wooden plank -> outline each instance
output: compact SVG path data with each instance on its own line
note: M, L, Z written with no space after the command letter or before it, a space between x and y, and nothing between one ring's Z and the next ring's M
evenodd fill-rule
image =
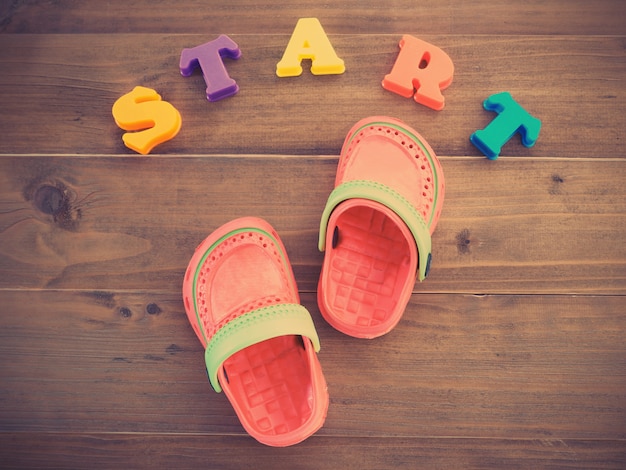
M12 468L114 468L199 468L240 469L244 468L275 469L278 461L281 468L313 469L327 468L389 470L401 468L474 469L497 468L518 469L522 468L623 469L626 462L626 443L620 440L567 440L550 438L527 440L518 439L504 440L500 439L360 438L335 436L327 437L315 436L297 446L286 448L275 448L260 446L247 437L233 436L162 434L153 435L140 433L120 434L17 433L0 435L4 463Z
M178 292L186 266L197 244L220 225L238 216L254 215L267 219L284 239L301 291L315 292L323 255L316 250L320 215L333 185L337 157L254 156L204 157L5 156L0 161L0 288L63 288L107 290L130 289ZM433 270L427 281L416 286L417 292L517 293L625 293L626 285L626 160L501 158L494 163L483 158L442 158L447 190L442 217L433 237Z
M298 17L318 17L328 31L335 33L403 33L417 29L426 34L541 34L621 34L625 32L626 18L621 0L597 0L593 2L564 0L546 2L505 0L494 3L486 0L476 0L469 3L450 0L427 0L416 3L410 0L394 1L393 5L352 0L311 4L304 1L277 1L258 3L242 0L208 4L198 0L185 2L184 9L174 2L161 2L157 5L146 0L134 1L131 6L123 0L113 0L104 4L71 0L51 2L6 2L0 8L0 32L29 33L143 33L148 32L171 33L218 33L277 32L284 34L291 33ZM259 22L259 18L266 18L266 23Z
M331 328L319 315L314 294L304 294L301 301L311 312L323 345L319 356L328 384L331 402L327 420L319 436L390 437L460 437L510 439L626 439L626 313L624 296L489 296L426 294L414 295L400 324L389 334L372 342L350 338ZM179 295L156 292L108 291L2 290L0 310L0 432L40 432L103 433L119 432L245 435L226 398L211 391L205 375L202 348L189 325Z
M307 70L298 78L277 78L275 68L285 49L290 35L231 35L243 52L240 60L226 60L226 68L241 88L236 96L209 104L205 98L205 84L199 72L188 78L181 77L178 68L180 50L215 39L214 34L192 35L136 34L96 35L0 35L0 93L3 97L1 153L135 154L121 142L122 132L115 124L110 112L114 101L138 85L154 88L181 112L184 124L177 138L155 149L154 154L338 154L346 132L354 122L369 115L386 114L401 118L418 129L440 156L483 156L468 140L471 133L488 125L496 114L483 110L482 101L495 92L510 91L523 107L542 120L542 131L535 147L527 150L516 137L502 149L505 156L591 157L625 157L621 137L626 124L626 51L623 37L596 36L588 37L422 35L422 31L412 29L418 36L444 49L456 64L454 82L444 93L447 105L440 113L383 89L380 83L397 59L399 35L337 35L330 37L339 55L346 61L346 71L343 75L313 76Z

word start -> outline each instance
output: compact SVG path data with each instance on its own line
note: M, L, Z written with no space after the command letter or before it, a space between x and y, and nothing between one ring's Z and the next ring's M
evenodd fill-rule
M404 35L399 43L399 53L390 73L383 78L382 85L384 89L407 98L412 98L418 103L438 111L444 109L445 101L442 91L452 83L454 72L454 64L446 52L434 45L410 35ZM129 131L121 137L127 147L145 156L157 145L175 137L181 128L182 120L179 111L168 102L162 101L161 97L155 90L138 86L114 102L112 113L116 123L121 129ZM311 73L315 75L341 74L345 72L344 62L336 53L318 18L300 18L297 23L281 59L276 66L277 77L294 77L302 74L301 61L307 59L311 60ZM499 113L488 126L473 133L469 140L490 159L495 159L499 156L502 146L517 133L521 134L523 146L532 147L538 138L541 122L523 109L507 92L491 95L483 102L484 109ZM182 51L179 63L180 74L189 78L199 67L206 85L206 99L212 102L232 96L240 90L236 81L230 77L224 63L225 58L236 60L241 57L241 51L237 44L226 35L220 35L217 39Z

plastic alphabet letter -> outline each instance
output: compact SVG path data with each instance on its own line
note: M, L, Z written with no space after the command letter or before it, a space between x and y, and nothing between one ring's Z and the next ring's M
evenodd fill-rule
M276 69L277 76L282 77L298 76L302 74L301 60L306 59L311 59L311 73L315 75L342 74L345 70L344 61L337 56L321 24L317 18L299 18L282 58L278 63Z
M127 132L121 138L127 147L141 154L146 155L157 145L175 137L179 131L182 123L181 116L177 109L168 102L162 100L161 96L153 89L137 86L130 92L117 99L112 108L112 113L117 125L124 130L141 132Z
M440 91L449 86L452 82L454 71L454 64L448 55L441 49L429 43L409 35L404 35L399 43L400 51L390 74L386 75L382 82L383 88L407 98L414 96L414 101L436 110L443 110L446 101Z
M488 159L493 160L498 158L502 146L512 138L514 134L520 132L523 145L527 147L532 147L538 138L541 126L541 121L531 115L518 104L512 97L508 91L489 96L483 103L484 109L499 113L488 126L471 134L470 140Z
M182 51L179 64L180 72L184 77L189 77L198 66L201 68L207 88L206 89L206 94L208 101L216 101L236 94L240 90L235 80L231 79L223 63L223 58L238 59L241 57L241 52L237 44L226 35L220 35L217 39L192 48L186 48Z

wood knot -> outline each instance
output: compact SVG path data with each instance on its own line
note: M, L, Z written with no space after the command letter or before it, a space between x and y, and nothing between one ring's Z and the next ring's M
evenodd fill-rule
M161 308L155 303L151 303L146 306L146 312L151 315L158 315L160 312L161 314Z
M124 318L129 318L132 316L132 312L129 308L125 307L121 307L119 310L120 316Z
M78 221L81 217L81 213L80 209L73 210L74 193L62 183L53 184L47 183L43 184L36 189L32 197L32 200L35 207L44 214L52 216L54 222L62 229L73 231L77 229Z
M46 214L49 214L55 216L61 212L67 204L67 200L62 191L62 190L54 186L48 185L44 185L38 188L34 196L34 203L38 210Z
M459 254L470 254L470 246L471 242L469 229L466 228L459 232L456 237L457 247Z
M556 173L551 175L551 182L550 186L548 190L549 194L554 195L562 194L561 193L561 186L565 181L560 175Z
M165 349L166 353L171 354L175 354L183 351L183 348L179 346L176 344L172 344Z

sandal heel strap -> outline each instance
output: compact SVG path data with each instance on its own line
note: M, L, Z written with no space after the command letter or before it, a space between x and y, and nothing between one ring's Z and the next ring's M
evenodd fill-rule
M319 241L318 245L320 252L325 250L327 226L330 215L336 206L349 199L356 198L366 199L380 203L392 210L404 221L411 232L416 243L419 255L418 278L421 282L428 274L432 257L431 252L431 235L426 223L413 205L401 194L388 186L374 181L364 180L352 180L341 184L332 191L329 197L320 222Z
M209 379L213 388L217 393L222 391L218 378L218 371L225 361L236 352L262 341L285 335L295 335L304 336L310 339L316 352L320 350L320 342L310 314L306 308L299 304L288 303L268 306L253 310L233 319L216 332L207 345L205 352L205 360Z

